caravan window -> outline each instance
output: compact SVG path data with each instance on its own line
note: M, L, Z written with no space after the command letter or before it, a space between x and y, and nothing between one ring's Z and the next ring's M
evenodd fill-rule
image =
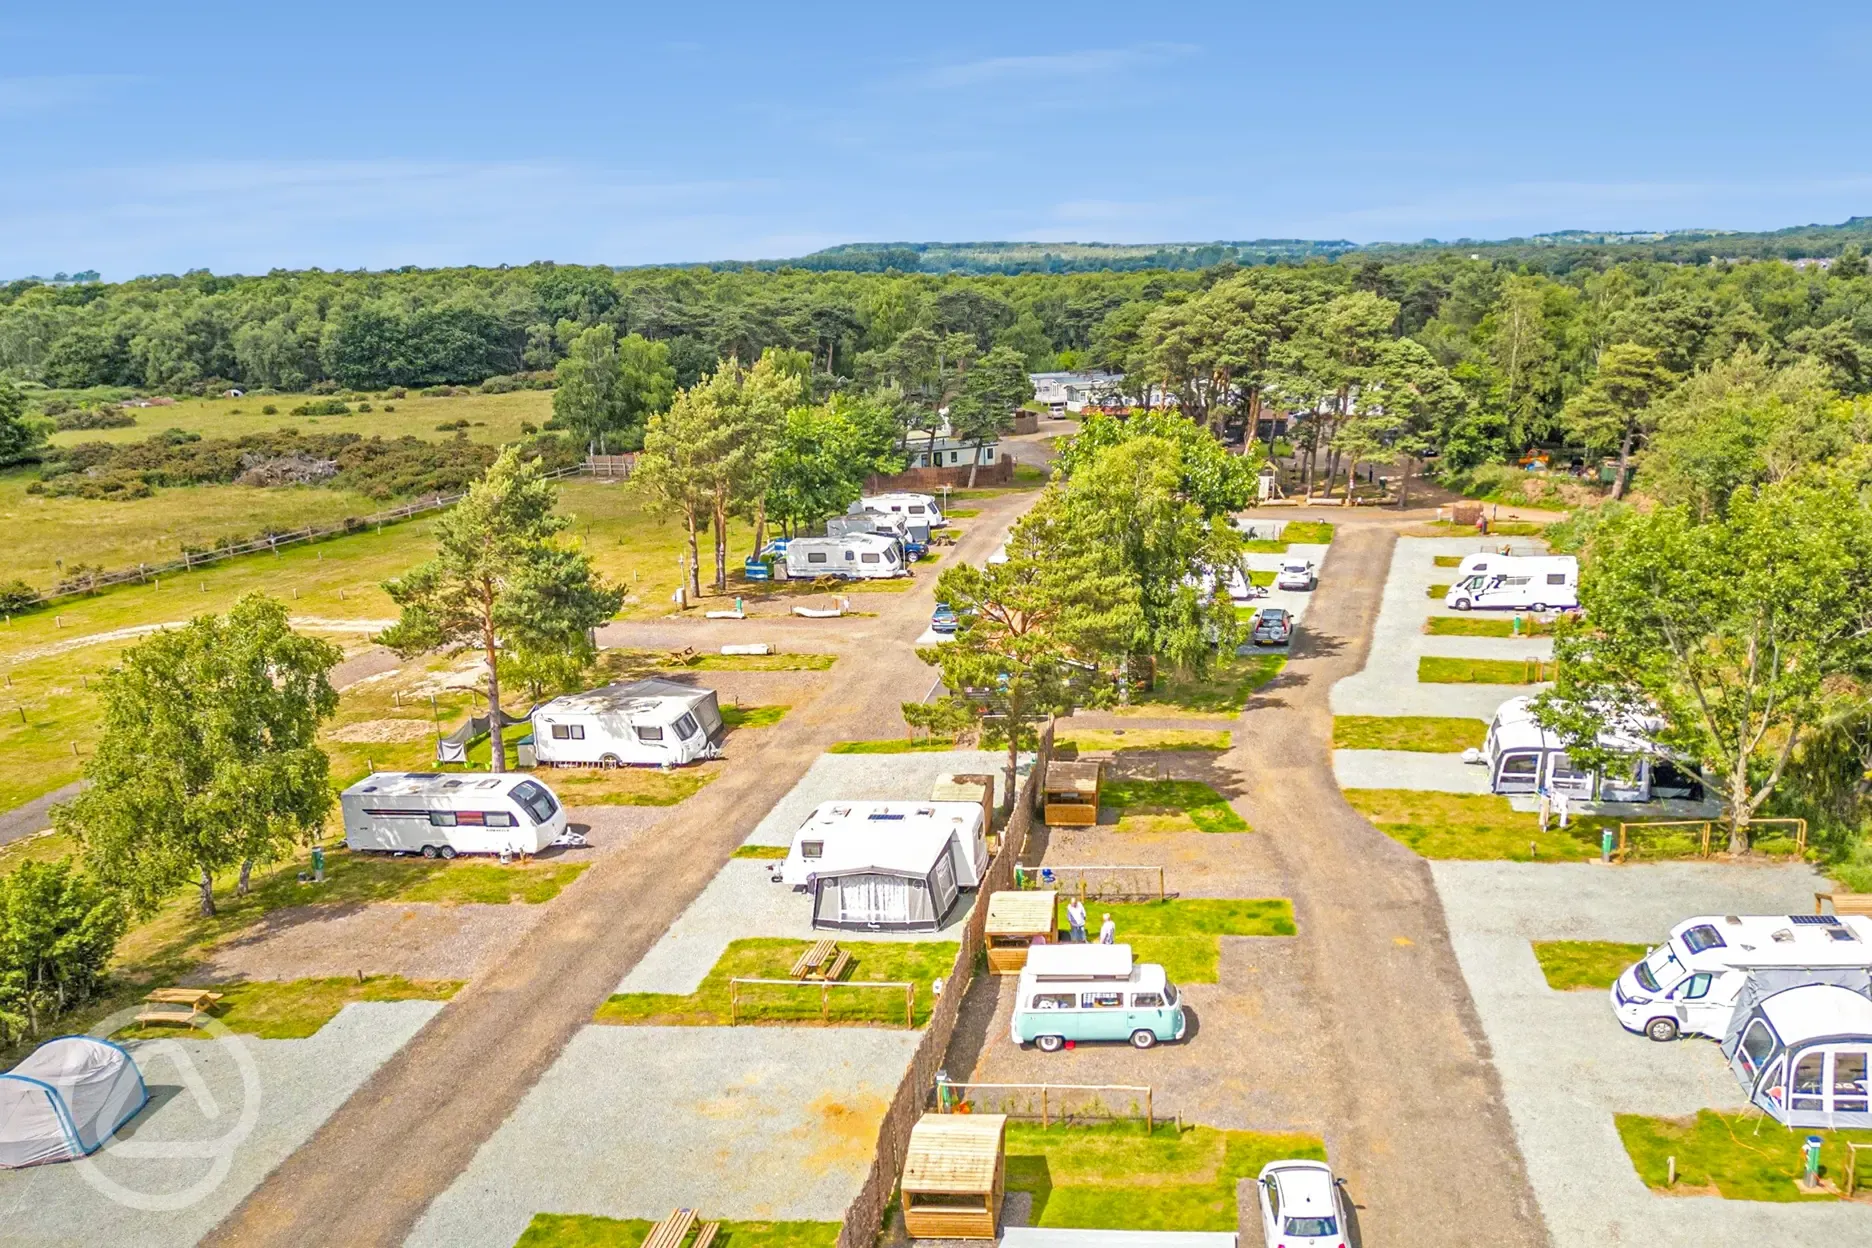
M823 856L823 841L815 840L801 841L801 858L816 859Z
M828 561L827 553L819 551L812 551L807 553L807 561L810 563L823 563Z
M1822 1099L1824 1051L1812 1051L1800 1057L1794 1067L1791 1094L1790 1108L1796 1110L1820 1111L1823 1107Z
M441 827L452 827L457 825L457 817L455 812L445 811L431 811L428 817L432 826Z
M485 826L494 827L510 827L515 826L515 820L512 814L508 812L493 811L495 812L484 812Z
M686 739L694 734L698 728L697 720L689 713L685 712L674 724L677 735L680 739Z
M553 816L557 809L552 796L544 787L528 779L515 786L511 795L525 810L535 824L544 824Z
M1554 586L1565 586L1567 577L1564 573L1549 573L1546 577L1546 584Z
M1539 762L1539 756L1529 753L1507 755L1503 760L1500 774L1503 779L1520 778L1531 782L1536 778Z
M1746 1070L1752 1075L1758 1071L1773 1052L1776 1042L1775 1036L1764 1020L1757 1018L1750 1023L1743 1036L1738 1053Z
M1039 993L1032 998L1031 1010L1069 1010L1077 1008L1077 999L1073 993Z
M1866 1112L1868 1107L1868 1054L1866 1050L1835 1051L1833 1058L1832 1093L1834 1099L1833 1112Z
M664 740L665 734L663 727L659 726L636 726L635 731L637 739L642 742L659 742Z
M866 552L861 555L861 561L870 564L876 564L881 562L881 555L871 552Z
M584 725L573 725L555 724L551 726L551 739L560 740L583 740L585 736Z

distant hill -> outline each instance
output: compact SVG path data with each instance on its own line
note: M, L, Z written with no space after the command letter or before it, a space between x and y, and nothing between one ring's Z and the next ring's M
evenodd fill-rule
M1562 271L1601 255L1682 263L1705 263L1712 259L1790 259L1832 257L1850 243L1872 252L1872 217L1856 216L1836 225L1809 224L1765 232L1701 229L1620 232L1571 230L1500 240L1455 239L1358 244L1345 240L1269 239L1149 244L1056 242L847 243L791 259L720 263L703 267L872 272L892 270L938 274L1000 274L1202 269L1226 262L1256 265L1367 253L1377 259L1450 252L1526 261L1547 270Z

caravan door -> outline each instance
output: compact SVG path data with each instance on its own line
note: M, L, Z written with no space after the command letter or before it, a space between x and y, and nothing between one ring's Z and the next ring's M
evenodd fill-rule
M1541 752L1532 750L1504 752L1497 761L1493 787L1494 793L1503 795L1535 792L1539 788L1541 765Z
M1580 770L1573 765L1565 752L1555 751L1548 754L1545 769L1545 784L1550 793L1565 793L1569 799L1588 801L1592 799L1595 786L1595 777L1592 772Z

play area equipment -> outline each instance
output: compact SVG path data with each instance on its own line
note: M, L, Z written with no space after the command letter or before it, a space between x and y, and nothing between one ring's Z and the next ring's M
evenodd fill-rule
M11 1169L72 1160L93 1153L148 1102L148 1094L135 1063L123 1048L108 1041L82 1035L60 1037L46 1042L6 1074L0 1076L0 1169Z
M912 1129L905 1158L901 1187L905 1231L911 1238L995 1239L1005 1190L1005 1115L926 1114Z

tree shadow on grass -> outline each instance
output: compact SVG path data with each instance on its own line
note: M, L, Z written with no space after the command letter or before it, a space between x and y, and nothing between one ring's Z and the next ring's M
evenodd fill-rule
M1048 1158L1042 1154L1010 1154L1005 1159L1007 1188L1010 1192L1017 1191L1028 1194L1031 1198L1030 1225L1037 1226L1043 1225L1044 1212L1053 1190Z

